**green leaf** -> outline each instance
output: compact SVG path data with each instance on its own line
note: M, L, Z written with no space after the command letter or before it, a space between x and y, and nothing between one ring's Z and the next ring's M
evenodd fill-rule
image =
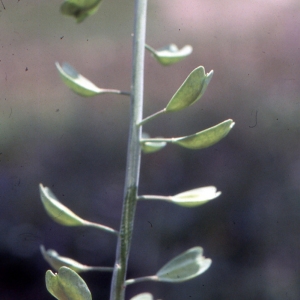
M55 64L64 83L73 91L81 96L85 97L89 97L97 95L105 92L105 90L100 88L95 85L90 81L77 72L72 66L67 63L63 63L62 67L57 61Z
M165 108L166 112L170 112L179 111L191 105L200 99L204 93L213 75L213 70L206 74L204 67L200 66L195 69L190 73L186 79L173 96Z
M102 1L103 0L65 0L61 6L60 9L62 14L75 17L78 23L82 22L85 18L97 12Z
M41 244L40 249L42 254L45 260L57 271L62 267L65 266L69 268L78 273L82 272L91 271L107 271L112 272L114 268L110 267L97 267L84 265L74 260L67 257L60 256L55 250L49 249L46 251L45 247Z
M87 221L81 218L75 214L68 208L59 202L58 200L49 188L44 186L40 183L40 196L45 209L49 216L56 222L62 225L69 226L88 226L118 235L119 235L118 231L104 225L99 224Z
M153 298L152 294L148 293L143 293L139 294L129 300L153 300Z
M41 183L40 186L40 196L45 209L49 216L55 221L60 224L67 226L79 226L86 225L86 221L82 219L58 201L58 200L52 192L48 187L44 187Z
M178 282L182 282L193 278L203 273L210 267L211 263L211 259L206 258L202 255L203 253L203 248L199 247L194 247L176 257L159 270L156 275L158 277L158 281L171 282L175 283Z
M118 235L118 231L106 226L99 224L87 221L83 219L78 216L65 206L61 203L58 200L49 188L44 186L40 183L40 196L45 209L48 214L53 220L62 225L69 226L88 226Z
M46 251L45 247L40 245L40 249L43 256L46 261L57 271L58 271L60 267L65 266L73 270L78 273L87 270L85 269L89 267L87 266L83 265L72 259L65 257L61 256L54 250L50 249Z
M91 294L84 280L74 271L66 267L61 267L58 272L54 274L50 269L46 273L46 285L47 289L56 299L61 300L92 300Z
M193 207L201 205L221 195L220 191L217 192L217 188L213 186L206 186L208 187L203 187L194 189L181 193L175 195L170 197L171 201L181 206L188 207Z
M212 186L206 186L208 187L203 187L194 189L177 194L173 196L150 195L142 195L137 198L139 200L159 200L163 201L172 202L175 204L186 207L193 207L201 205L217 197L222 193L217 191L216 187Z
M213 145L218 142L226 136L235 124L230 118L229 120L224 121L221 123L205 130L199 132L195 134L183 137L175 138L172 139L172 143L174 143L186 148L193 149L200 149L209 147Z
M143 152L146 153L153 153L158 151L165 147L167 143L165 142L141 142L141 147ZM144 133L143 134L143 138L149 138L150 136L148 134Z
M189 45L184 46L183 48L179 50L177 46L175 44L171 44L164 47L157 50L156 50L151 47L147 45L146 44L146 49L151 52L153 57L161 64L166 66L169 65L176 63L182 60L192 53L193 48Z

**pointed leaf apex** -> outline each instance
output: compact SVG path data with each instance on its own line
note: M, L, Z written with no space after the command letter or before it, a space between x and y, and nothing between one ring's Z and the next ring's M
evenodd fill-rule
M220 141L222 139L228 134L235 124L231 119L226 120L214 126L199 132L198 133L183 137L175 138L172 139L172 142L186 148L193 149L201 149L209 147Z
M208 85L210 81L211 80L214 73L214 72L212 69L210 72L206 74L206 78L205 81L207 84Z

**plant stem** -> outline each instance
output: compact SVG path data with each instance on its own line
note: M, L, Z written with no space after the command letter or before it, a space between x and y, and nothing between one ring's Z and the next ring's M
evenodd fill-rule
M140 143L142 128L136 125L142 120L143 100L144 76L144 64L145 46L146 24L147 0L135 0L135 13L134 30L133 47L132 70L131 103L131 108L130 123L127 158L126 175L125 181L123 205L120 229L117 246L116 256L111 287L110 300L124 300L125 290L125 283L130 246L131 242L134 222L134 218L136 207L140 168L141 150Z

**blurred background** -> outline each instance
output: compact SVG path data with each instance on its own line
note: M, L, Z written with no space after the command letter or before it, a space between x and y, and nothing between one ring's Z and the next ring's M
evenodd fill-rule
M140 194L171 195L201 186L214 185L223 193L216 200L194 209L184 208L161 202L142 202L138 206L128 274L130 278L153 274L170 259L193 246L202 246L206 257L212 258L213 263L209 270L196 279L180 284L156 283L141 283L127 288L127 299L140 292L151 291L156 299L173 300L196 299L245 299L300 299L300 67L300 5L298 0L236 0L153 0L149 2L147 41L155 49L174 42L180 48L187 44L193 45L194 51L186 60L169 67L161 67L146 52L145 65L145 93L144 116L149 115L163 108L186 77L196 66L203 65L207 72L214 69L214 76L205 94L199 102L181 112L165 115L144 126L144 130L152 136L172 137L191 134L231 118L237 123L225 139L208 149L193 151L170 145L160 152L142 156ZM113 266L116 242L114 236L91 229L61 227L46 215L39 198L38 183L52 188L58 199L83 218L118 229L122 202L129 118L129 100L123 96L107 95L84 99L71 92L60 80L54 63L66 61L100 87L129 90L131 78L131 54L133 19L133 0L116 0L104 1L98 13L78 25L73 18L60 15L59 8L62 1L2 0L0 4L0 269L0 298L5 300L54 299L45 289L44 274L49 267L39 252L39 246L43 245L88 265ZM94 299L108 299L111 274L87 273L82 275L90 287Z

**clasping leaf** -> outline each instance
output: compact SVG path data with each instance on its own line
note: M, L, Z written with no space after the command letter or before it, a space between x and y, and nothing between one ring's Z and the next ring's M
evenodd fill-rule
M176 63L182 60L192 53L193 48L189 45L184 46L183 48L179 50L177 46L175 44L171 44L157 50L156 50L151 47L147 45L146 44L146 49L151 52L153 57L161 64L166 66L169 65Z
M203 253L203 247L194 247L176 257L169 262L158 271L156 275L159 281L170 282L176 283L177 282L182 282L193 278L203 273L210 267L211 263L211 259L206 258L202 255Z
M209 147L213 145L218 142L226 136L233 127L235 123L234 124L233 120L229 119L220 123L219 124L199 132L198 133L183 137L175 138L172 139L172 143L174 143L186 148L193 149L201 149Z
M102 1L103 0L65 0L60 9L62 14L71 16L75 17L78 23L82 22L85 18L92 14L96 13Z
M141 147L143 152L146 153L153 153L158 151L165 147L168 144L165 142L154 142L148 141L150 142L141 142ZM144 133L143 134L143 138L150 138L150 136L148 134Z
M142 146L142 151L145 153L153 153L158 151L165 147L167 143L165 142L144 142L146 143L142 143L141 148Z
M46 285L47 289L56 299L61 300L92 300L91 294L84 280L74 271L69 268L65 267L61 267L58 272L54 274L50 269L46 273Z
M186 79L173 96L169 102L165 109L167 113L168 112L179 111L191 105L201 98L205 91L213 75L213 70L206 74L203 66L199 66L190 73Z

